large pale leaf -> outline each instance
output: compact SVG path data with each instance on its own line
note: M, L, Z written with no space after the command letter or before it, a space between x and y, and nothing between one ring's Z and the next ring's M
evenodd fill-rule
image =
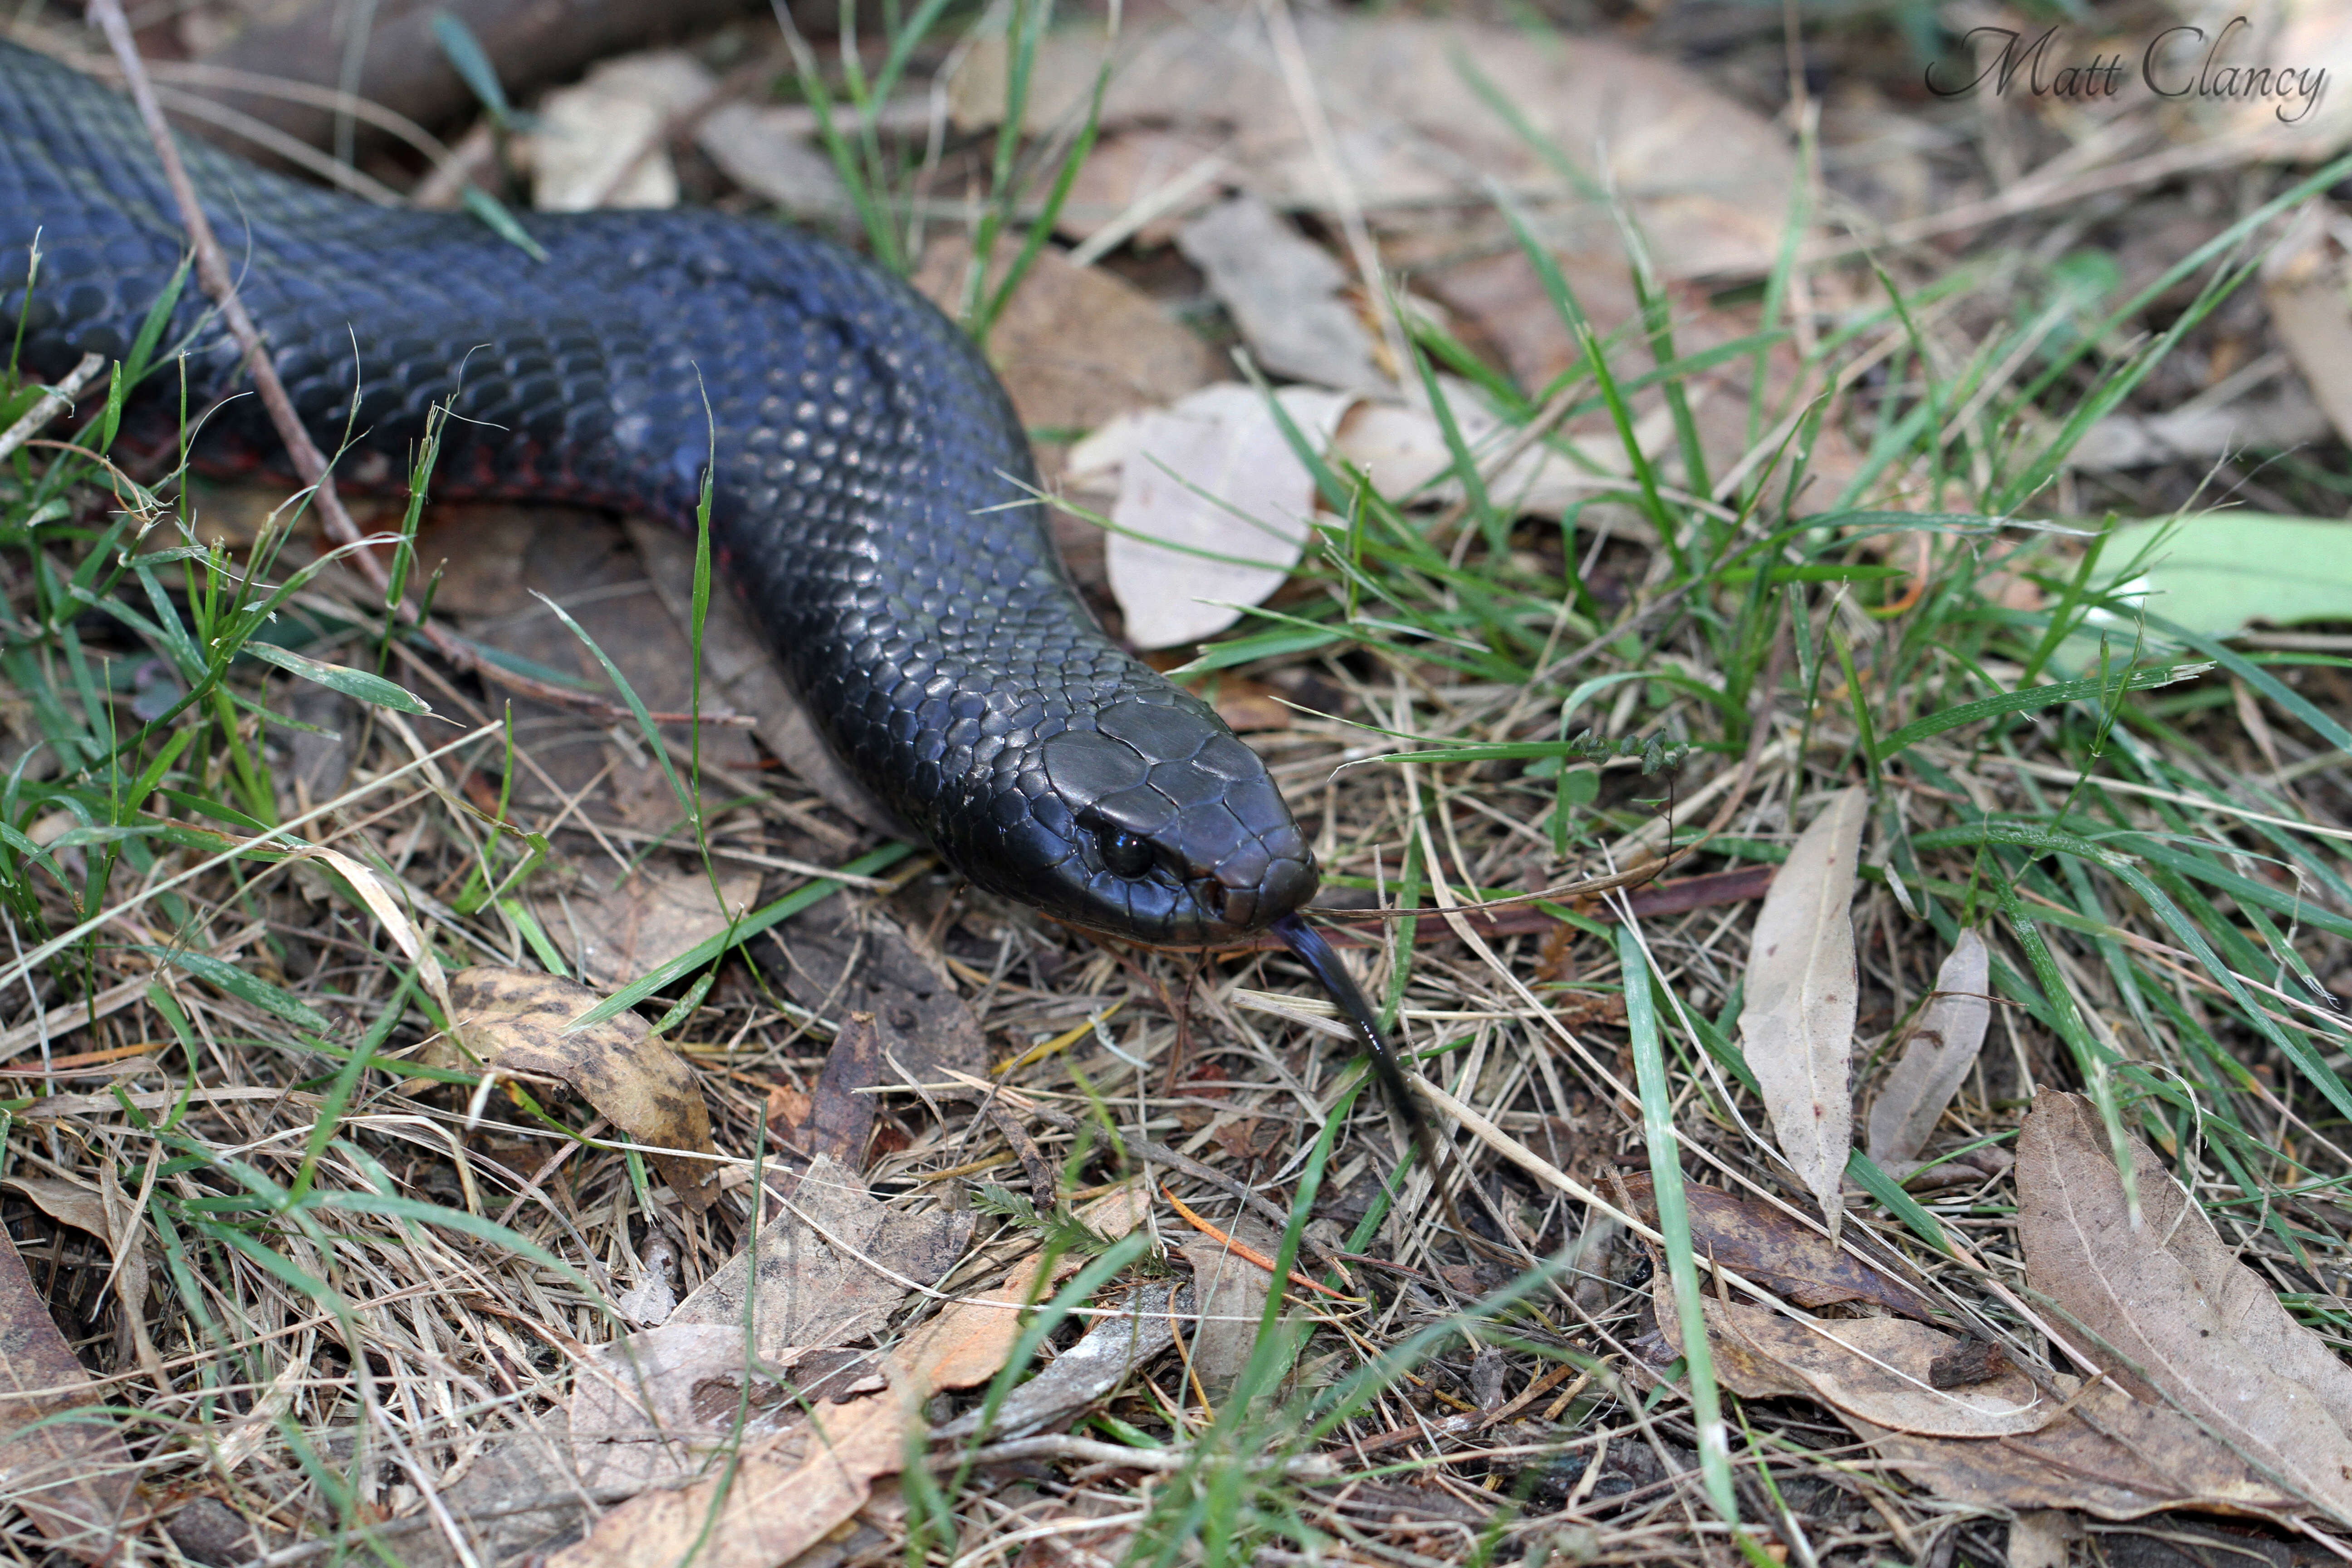
M2030 1286L2057 1304L2114 1381L2144 1402L2176 1405L2254 1466L2340 1520L2352 1521L2352 1375L2315 1332L2294 1321L2262 1279L2242 1264L2145 1143L2129 1144L2143 1217L2136 1227L2101 1118L2086 1099L2045 1089L2038 1091L2021 1134L2016 1171L2020 1240Z
M1989 950L1979 931L1964 930L1938 973L1933 997L1924 1009L1905 1051L1874 1104L1868 1122L1867 1151L1872 1161L1899 1176L1915 1162L1979 1056L1990 1020Z
M1851 1048L1859 993L1850 912L1868 795L1857 786L1839 793L1799 838L1767 894L1755 928L1739 1024L1747 1059L1757 1079L1781 1152L1821 1204L1833 1238L1843 1218L1842 1183L1852 1137Z

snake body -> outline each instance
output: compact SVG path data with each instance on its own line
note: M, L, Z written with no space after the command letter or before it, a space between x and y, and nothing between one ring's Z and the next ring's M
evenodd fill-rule
M436 404L450 405L435 493L573 501L691 521L709 469L714 551L829 742L851 772L977 885L1079 925L1157 944L1213 943L1286 921L1318 881L1308 846L1263 764L1202 701L1139 663L1103 633L1070 587L1035 505L1029 447L1003 388L970 339L900 280L836 244L777 224L690 211L523 216L540 260L470 216L373 206L188 145L186 163L280 375L322 449L359 437L345 468L402 473ZM180 264L186 240L152 145L125 101L47 58L0 42L0 322L25 321L19 373L54 381L88 353L120 358ZM229 336L193 286L172 318L167 342L184 345L188 411L209 410L198 458L257 461L278 447ZM148 394L178 417L181 378L167 365Z

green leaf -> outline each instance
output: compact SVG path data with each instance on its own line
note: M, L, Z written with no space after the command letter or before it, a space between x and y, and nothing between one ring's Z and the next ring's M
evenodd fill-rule
M463 187L459 196L467 211L501 237L538 262L544 263L550 259L548 252L522 226L520 221L499 198L471 184Z
M2214 668L2210 662L2125 671L2120 681L2095 679L2048 684L2004 693L1943 710L1922 719L1887 736L1875 753L1883 763L1920 741L1996 716L2038 710L2064 702L2104 700L2118 690L2145 690L2202 676Z
M2230 637L2258 621L2283 626L2315 621L2352 620L2352 529L2343 522L2231 510L2184 519L2131 524L2116 529L2107 558L2130 563L2149 552L2144 569L2126 580L2120 572L2109 573L2096 584L2120 598L2139 599L2174 623L2208 634Z
M267 643L247 643L241 651L315 683L366 703L412 714L430 714L431 708L403 687L373 673L312 659Z
M128 950L142 952L180 969L239 999L300 1027L324 1034L333 1027L330 1020L290 994L215 957L152 944L135 944Z

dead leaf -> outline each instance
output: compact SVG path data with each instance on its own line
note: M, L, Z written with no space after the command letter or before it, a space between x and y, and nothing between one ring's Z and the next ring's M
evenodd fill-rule
M2144 1143L2129 1142L2143 1217L2136 1228L2102 1120L2088 1099L2038 1089L2021 1134L2016 1172L2019 1232L2028 1279L2092 1338L2109 1377L2145 1402L2176 1404L2221 1439L2338 1519L2352 1519L2352 1373L2315 1332L2294 1320L2263 1280L2242 1263Z
M677 205L679 189L676 169L661 141L669 118L698 104L716 85L709 71L688 53L664 49L599 63L579 84L546 93L537 112L541 127L520 141L518 150L532 170L532 204L540 211L579 211L595 208L668 208Z
M1056 232L1075 241L1088 241L1115 225L1124 225L1138 247L1151 247L1169 243L1184 223L1215 202L1224 162L1201 141L1155 127L1141 127L1103 134L1080 168L1056 221Z
M823 216L839 212L849 203L833 160L811 142L806 128L807 111L786 107L761 107L732 101L715 109L696 130L696 144L731 181L789 213Z
M1803 1307L1816 1308L1843 1301L1870 1301L1927 1324L1936 1321L1932 1304L1918 1292L1860 1261L1820 1234L1765 1203L1744 1201L1715 1187L1692 1183L1685 1187L1694 1251ZM1626 1193L1638 1217L1656 1225L1653 1179L1644 1174L1624 1178Z
M1213 1402L1222 1402L1247 1366L1255 1345L1261 1318L1272 1284L1272 1273L1240 1255L1228 1243L1200 1236L1177 1249L1193 1270L1193 1294L1199 1316L1192 1328L1191 1368ZM1270 1258L1278 1251L1281 1238L1262 1221L1246 1215L1233 1223L1234 1238Z
M877 1478L896 1473L903 1463L916 1415L910 1390L894 1387L840 1406L817 1405L805 1421L782 1436L745 1448L730 1472L685 1488L645 1492L609 1511L585 1538L549 1558L550 1568L639 1568L649 1563L684 1561L689 1552L699 1568L775 1568L820 1541L865 1504Z
M2067 1568L2071 1544L2085 1535L2080 1516L2072 1510L2060 1509L2030 1509L2018 1511L2011 1525L2008 1546L2008 1568Z
M706 1104L691 1069L669 1047L653 1038L646 1022L627 1009L601 1024L567 1035L565 1026L601 999L593 990L553 975L481 965L450 977L457 1038L476 1061L512 1075L558 1082L572 1088L633 1139L660 1150L717 1152ZM716 1200L718 1166L670 1152L647 1155L683 1203L699 1212Z
M873 1128L877 1101L873 1094L857 1092L887 1080L881 1038L874 1013L851 1012L829 1048L810 1107L809 1119L799 1127L801 1147L809 1153L825 1156L852 1171L863 1170L865 1151Z
M843 900L828 900L776 929L774 945L786 958L781 979L799 1005L839 1021L858 1011L873 1015L878 1064L869 1083L930 1085L950 1082L955 1073L983 1074L988 1052L983 1032L952 981L922 956L897 923L873 910L860 910ZM843 1093L860 1081L845 1079Z
M1297 458L1257 388L1223 382L1192 394L1129 426L1107 556L1109 584L1123 613L1127 639L1143 648L1161 648L1198 642L1234 624L1245 606L1261 603L1286 582L1303 551L1315 505L1315 480ZM1312 388L1289 387L1275 395L1310 446L1324 447L1352 397Z
M169 1383L144 1319L151 1276L133 1199L121 1189L112 1160L100 1164L100 1186L97 1192L62 1180L13 1177L0 1184L21 1193L52 1218L96 1237L106 1245L113 1263L110 1278L121 1316L120 1339L138 1359L142 1369L163 1383Z
M1820 1201L1833 1240L1843 1220L1842 1184L1852 1138L1851 1055L1859 990L1850 912L1869 793L1857 786L1838 793L1800 837L1766 893L1754 930L1739 1028L1780 1147L1800 1178Z
M977 1220L972 1214L937 1211L914 1215L895 1211L872 1197L855 1171L821 1155L792 1189L787 1205L758 1234L755 1243L715 1271L677 1307L666 1324L741 1325L751 1296L753 1352L764 1361L781 1363L791 1350L847 1343L874 1335L906 1300L908 1279L927 1287L944 1276L962 1253Z
M616 986L635 979L724 931L733 917L757 900L761 877L754 869L722 874L715 895L709 876L656 863L642 864L617 888L606 886L602 867L575 887L532 893L530 901L542 926L590 986Z
M565 607L619 668L650 711L684 713L693 701L690 643L652 584L623 526L604 517L566 507L436 506L416 548L421 563L449 563L435 608L458 616L465 635L578 679L590 689L610 691L608 679L593 655L533 594L542 593ZM615 731L547 705L518 700L514 712L519 733L529 736L530 764L520 764L511 782L510 813L519 820L577 808L638 831L661 834L677 828L682 809L667 776L634 731ZM723 776L751 772L760 761L749 735L739 726L711 724L700 731L706 803L714 807L739 792ZM707 682L701 696L706 715L726 708ZM681 746L692 738L686 725L664 726L664 735ZM728 595L714 594L714 611L736 609Z
M1040 1258L1034 1255L1014 1266L1001 1287L961 1300L910 1334L897 1354L917 1385L930 1391L967 1388L995 1375L1020 1335L1020 1310L1036 1287ZM1113 1241L1122 1238L1142 1222L1149 1209L1149 1194L1139 1179L1076 1209L1076 1217L1097 1235ZM1076 1269L1084 1259L1066 1254L1056 1266L1056 1278Z
M1806 1396L1879 1427L1919 1436L1981 1439L2035 1432L2058 1418L2061 1407L2014 1368L1963 1389L1939 1389L1931 1383L1930 1366L1963 1342L1937 1329L1896 1319L1817 1320L1709 1297L1703 1300L1710 1349L1724 1384L1745 1397ZM1654 1303L1661 1336L1679 1354L1682 1337L1670 1289L1654 1288Z
M1097 268L1076 267L1051 247L1040 252L990 334L989 354L1026 427L1061 431L1091 429L1117 414L1166 403L1220 378L1221 362L1209 347L1134 286ZM927 248L913 284L950 315L961 310L971 252L961 237L942 237ZM999 247L1000 264L1011 247Z
M2299 1500L2257 1475L2240 1458L2169 1407L2140 1404L2111 1384L2102 1382L2070 1394L2069 1413L2036 1432L1989 1440L1961 1440L1906 1436L1850 1416L1846 1423L1906 1479L1946 1500L1994 1509L2068 1508L2106 1520L2130 1520L2162 1510L2188 1509L2279 1516L2301 1510Z
M1934 996L1921 1012L1905 1053L1882 1087L1869 1117L1867 1143L1870 1159L1900 1178L1916 1160L1941 1117L1975 1063L1990 1019L1989 949L1976 929L1964 930L1937 973Z
M1334 127L1332 153L1365 208L1490 202L1489 181L1558 196L1560 177L1482 97L1477 77L1521 111L1537 137L1587 172L1585 189L1622 194L1667 277L1761 271L1769 266L1789 213L1796 170L1785 133L1689 69L1594 34L1548 36L1505 26L1426 19L1400 14L1337 16L1307 12L1296 18L1307 68ZM1256 10L1199 10L1165 23L1130 23L1120 32L1102 116L1107 128L1162 124L1207 139L1236 166L1238 181L1279 208L1328 210L1333 199L1327 166L1307 136ZM1106 50L1098 29L1079 26L1047 37L1032 65L1024 128L1041 135L1082 118ZM951 113L963 130L995 122L1003 109L1007 51L1000 38L973 50L950 82ZM1545 217L1571 248L1616 243L1617 226L1605 200L1549 205Z
M672 1323L596 1347L579 1366L570 1409L570 1431L580 1483L590 1489L636 1489L672 1482L692 1475L715 1449L730 1440L746 1399L747 1359L740 1324ZM753 1440L798 1417L800 1411L773 1379L789 1368L764 1362L747 1371L751 1386L743 1437Z
M1392 384L1376 367L1371 335L1343 295L1350 276L1326 250L1302 236L1261 199L1246 194L1229 198L1184 226L1175 238L1179 250L1205 275L1211 291L1224 304L1260 366L1274 375L1374 396L1393 391Z
M2298 216L2263 263L2264 297L2277 337L2340 439L2352 433L2352 310L2344 295L2347 268L2343 247L2315 214Z
M1190 1316L1194 1309L1190 1288L1172 1288L1164 1282L1139 1289L1125 1311L1097 1319L1078 1342L1060 1353L1010 1394L984 1433L992 1440L1011 1440L1064 1421L1115 1391L1127 1376L1173 1345L1175 1318ZM961 1441L982 1435L977 1409L932 1430L934 1441ZM1198 1336L1207 1324L1194 1328L1194 1367L1200 1367Z
M100 1403L87 1373L59 1331L5 1227L0 1227L0 1475L7 1480L7 1496L49 1542L83 1563L104 1563L116 1560L122 1522L135 1497L136 1470L113 1420L97 1412L79 1419L71 1413Z
M549 1559L549 1568L638 1568L642 1563L679 1562L698 1546L700 1568L774 1568L826 1537L866 1505L877 1479L896 1473L905 1461L921 1402L937 1391L971 1386L996 1374L1021 1332L1019 1307L1030 1298L1043 1258L1034 1256L1016 1265L999 1289L952 1304L913 1333L887 1358L892 1387L843 1405L816 1406L808 1421L744 1448L732 1474L682 1489L644 1493L609 1512L586 1538ZM1108 1235L1120 1218L1139 1215L1137 1190L1129 1187L1079 1211L1098 1231ZM1064 1258L1063 1267L1075 1270L1079 1259Z

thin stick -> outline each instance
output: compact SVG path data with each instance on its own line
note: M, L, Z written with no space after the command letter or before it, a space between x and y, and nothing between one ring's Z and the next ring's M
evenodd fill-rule
M160 161L194 254L198 279L241 349L257 393L302 483L310 487L330 540L340 546L359 544L363 537L339 497L326 458L309 435L269 358L259 331L240 299L224 253L192 183L118 0L92 0L88 13L104 31ZM514 672L478 657L461 639L420 617L415 606L404 601L391 608L403 622L418 629L441 656L461 668L533 699L613 722L630 721L634 717L627 710ZM350 556L375 589L388 593L389 579L382 562L363 548Z

